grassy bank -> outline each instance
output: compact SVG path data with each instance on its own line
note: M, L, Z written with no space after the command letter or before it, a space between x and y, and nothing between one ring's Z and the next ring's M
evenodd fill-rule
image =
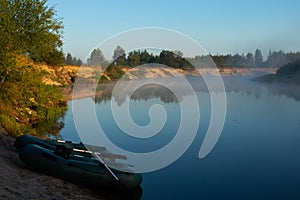
M5 80L0 86L1 93L0 94L0 123L9 134L16 136L26 133L29 133L33 135L38 135L48 133L53 134L57 134L64 124L58 120L63 115L67 108L62 92L62 87L53 85L50 85L43 82L43 78L49 73L42 69L32 62L21 56L17 56L13 70L9 73Z
M16 136L23 134L40 135L48 134L57 135L63 126L62 118L67 108L67 100L89 96L90 92L83 91L83 94L78 94L79 96L72 97L72 88L76 79L82 80L86 83L96 82L101 74L101 69L98 67L90 67L86 66L82 67L76 66L60 66L54 67L43 64L37 64L22 56L17 56L12 70L7 77L5 81L0 86L0 123L9 134Z

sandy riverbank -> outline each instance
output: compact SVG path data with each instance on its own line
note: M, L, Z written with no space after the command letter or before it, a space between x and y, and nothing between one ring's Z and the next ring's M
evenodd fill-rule
M134 191L126 192L114 189L103 188L91 189L70 183L57 178L38 173L31 170L19 160L18 153L13 146L15 139L7 134L0 124L0 199L11 200L50 200L90 200L113 199L139 199L143 191Z
M29 169L19 160L17 151L13 146L15 139L7 134L0 125L0 194L0 199L26 200L31 199L35 200L46 199L55 199L59 200L63 199L70 200L79 199L77 200L90 199L88 200L105 199L100 196L94 192L90 190L59 179L34 172Z
M87 97L95 97L95 86L97 85L98 81L102 74L101 69L94 67L89 67L67 66L56 68L54 69L50 67L46 66L40 66L41 70L47 71L47 74L43 80L45 84L59 86L63 87L63 94L66 100L77 99ZM185 70L170 68L159 68L155 67L151 68L143 68L140 67L136 68L122 68L125 74L123 78L127 80L149 79L158 78L164 78L180 76L224 76L222 77L231 76L260 76L268 74L275 74L277 69L275 68L207 68L202 68L195 70ZM74 83L76 80L76 92L73 91Z

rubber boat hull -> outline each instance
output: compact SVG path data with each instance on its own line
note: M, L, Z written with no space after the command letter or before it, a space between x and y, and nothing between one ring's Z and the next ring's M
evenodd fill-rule
M40 172L63 179L71 182L94 187L98 186L111 187L124 187L130 189L134 189L139 187L142 181L142 177L141 174L128 173L115 170L112 169L114 173L119 178L118 182L101 163L89 162L84 162L77 160L66 159L62 157L55 154L52 150L39 146L35 144L29 144L19 150L19 154L20 160L34 170Z
M142 181L142 174L129 173L111 169L118 178L118 182L103 164L93 157L91 153L79 152L73 150L76 149L87 150L82 143L74 143L67 141L44 140L28 135L23 135L16 139L14 145L19 151L19 156L22 161L34 170L40 172L50 175L72 182L95 187L97 186L118 187L124 187L129 189L133 189L139 187ZM63 147L67 150L70 151L66 157L58 154L56 151L58 147ZM115 162L114 158L103 159L108 162L110 161ZM105 151L105 147L103 151L102 155Z
M57 145L58 146L60 145L64 146L69 149L75 149L73 148L79 149L86 150L85 146L81 143L73 143L69 141L60 142L57 140L43 140L39 138L28 135L23 135L19 137L18 137L14 143L14 146L18 149L20 149L24 147L29 144L36 144L40 146L42 146L49 149L55 149Z

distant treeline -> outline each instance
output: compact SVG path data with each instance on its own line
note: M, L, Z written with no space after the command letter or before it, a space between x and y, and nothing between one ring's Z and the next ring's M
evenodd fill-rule
M214 61L218 67L236 67L243 68L258 67L269 68L273 67L277 68L282 66L288 63L293 62L300 58L300 52L292 52L286 53L281 50L279 51L271 51L270 49L267 59L264 61L261 51L257 48L254 55L250 52L246 54L246 57L244 54L240 54L230 55L232 54L224 55L213 55L211 56ZM199 60L199 62L201 61L201 57L194 58Z
M81 66L83 62L82 61L80 58L73 57L70 53L68 53L65 59L65 64L68 65L72 65Z
M294 52L286 53L281 50L279 51L269 51L269 54L266 60L264 60L261 50L257 49L254 53L240 54L230 55L232 54L222 55L206 55L191 57L184 57L183 53L179 51L171 52L173 51L162 50L159 55L155 55L150 53L146 50L138 50L132 51L127 54L123 48L119 46L117 46L112 57L112 61L108 61L104 56L102 52L99 48L93 50L90 56L87 61L86 65L93 66L98 65L102 66L110 64L110 67L114 66L125 67L134 67L145 64L152 63L158 63L166 65L174 68L183 69L190 69L194 67L211 67L215 65L220 68L228 67L229 68L246 68L261 67L265 68L278 67L294 61L300 58L300 52ZM66 64L79 65L83 64L81 60L71 56L69 53L66 58Z
M125 50L119 46L115 49L112 59L112 62L107 60L104 56L102 52L99 48L93 50L90 56L87 60L87 63L83 64L81 60L74 57L69 53L67 54L66 59L66 64L69 65L81 65L81 64L89 66L102 66L106 65L123 67L134 67L145 64L152 63L158 63L166 65L175 68L180 68L184 69L185 68L190 67L191 64L184 58L182 53L178 51L174 52L163 50L159 55L155 55L150 53L146 50L140 51L142 50L137 50L129 52L126 56Z

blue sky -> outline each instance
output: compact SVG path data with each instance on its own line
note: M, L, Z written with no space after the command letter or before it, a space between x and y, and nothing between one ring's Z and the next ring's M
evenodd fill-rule
M241 53L254 52L256 48L261 49L266 57L269 50L300 51L300 1L296 0L267 0L239 1L213 0L199 1L186 0L188 1L154 0L150 1L134 0L125 1L119 0L49 0L49 5L54 6L57 11L57 15L62 18L64 25L64 51L69 52L73 55L80 58L85 59L92 49L102 41L113 35L133 28L150 27L159 27L173 29L189 36L194 39L199 43L209 52L213 54Z

